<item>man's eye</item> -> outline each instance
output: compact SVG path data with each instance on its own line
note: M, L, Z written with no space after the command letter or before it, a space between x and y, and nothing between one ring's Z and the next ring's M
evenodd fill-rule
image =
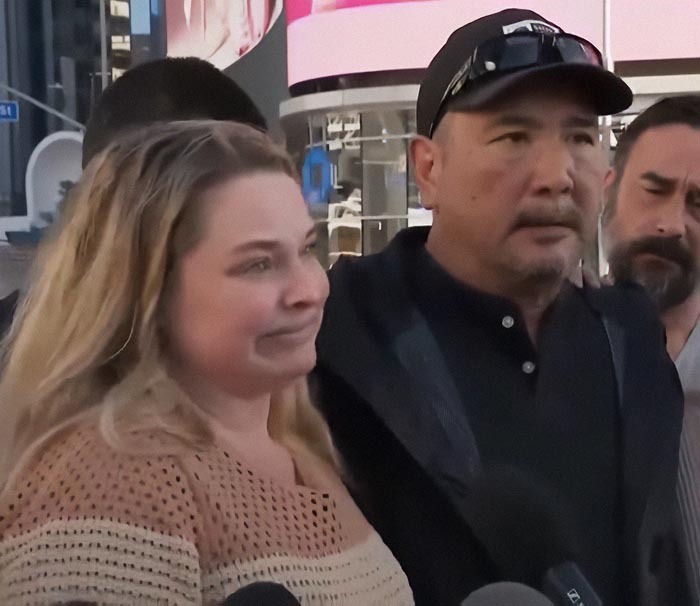
M493 143L502 142L518 144L527 142L529 138L527 133L523 131L514 131L505 133L496 137L489 142Z
M528 137L527 133L523 132L513 132L507 133L499 138L501 139L513 142L514 143L522 143L527 141Z
M304 253L307 254L313 254L317 246L317 243L318 242L314 241L307 244L304 249Z
M580 144L593 145L595 141L592 136L588 133L577 133L573 135L573 140L576 144Z

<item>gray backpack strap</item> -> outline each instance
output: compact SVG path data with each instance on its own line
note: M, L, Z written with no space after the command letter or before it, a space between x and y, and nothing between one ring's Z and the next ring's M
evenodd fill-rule
M436 443L435 447L446 455L439 458L445 475L468 487L482 469L475 437L464 414L462 399L449 371L439 346L426 321L418 311L414 309L409 328L396 336L394 344L395 353L403 366L409 371L418 389L425 406L430 408L441 426L445 443Z

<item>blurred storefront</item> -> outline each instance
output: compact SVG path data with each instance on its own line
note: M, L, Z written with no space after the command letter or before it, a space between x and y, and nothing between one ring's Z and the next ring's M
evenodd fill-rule
M132 65L165 54L164 17L164 0L3 0L0 4L0 240L0 297L20 285L40 233L53 219L65 192L80 174L82 132L93 104L107 85Z
M416 85L398 85L389 87L371 87L305 95L282 103L281 118L290 150L300 162L305 196L318 226L319 252L322 261L330 265L342 254L358 255L382 249L398 231L406 226L431 223L430 213L421 207L409 157L409 142L415 130L415 111Z
M107 84L133 64L165 55L165 38L162 32L163 0L4 0L0 5L0 99L18 103L18 120L0 124L0 215L20 215L26 212L25 171L31 152L44 137L59 130L80 131L87 120L92 104Z

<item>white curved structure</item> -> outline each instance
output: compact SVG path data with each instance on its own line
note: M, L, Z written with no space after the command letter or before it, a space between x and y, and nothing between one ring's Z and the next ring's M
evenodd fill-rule
M25 178L25 186L27 206L27 214L30 224L39 227L44 226L48 223L41 217L43 213L55 214L58 204L61 200L61 181L68 181L77 182L82 173L82 149L83 133L74 131L59 131L44 138L33 151L28 162Z
M83 133L75 131L58 131L44 138L34 149L29 159L25 175L25 185L27 214L23 216L0 217L0 238L8 231L29 231L32 226L39 227L45 226L47 222L41 215L45 213L55 214L58 204L61 200L61 181L76 182L82 173L82 149Z

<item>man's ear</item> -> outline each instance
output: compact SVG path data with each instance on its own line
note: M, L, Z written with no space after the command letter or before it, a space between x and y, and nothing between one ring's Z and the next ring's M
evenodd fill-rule
M607 228L615 212L616 200L617 195L614 191L615 185L617 178L617 171L613 168L609 168L604 180L603 197L601 211L599 217L599 228L601 228L600 235L602 239L603 250L607 252Z
M604 191L607 199L607 197L610 189L615 182L617 175L617 171L611 167L607 172L604 181Z
M608 170L605 176L604 181L603 193L602 208L604 214L606 206L610 203L612 190L617 178L617 173L615 169L611 167Z
M421 202L423 207L429 210L435 210L435 205L436 191L440 173L442 169L442 148L433 140L423 136L416 136L411 142L411 155L415 170L415 179L421 193Z

